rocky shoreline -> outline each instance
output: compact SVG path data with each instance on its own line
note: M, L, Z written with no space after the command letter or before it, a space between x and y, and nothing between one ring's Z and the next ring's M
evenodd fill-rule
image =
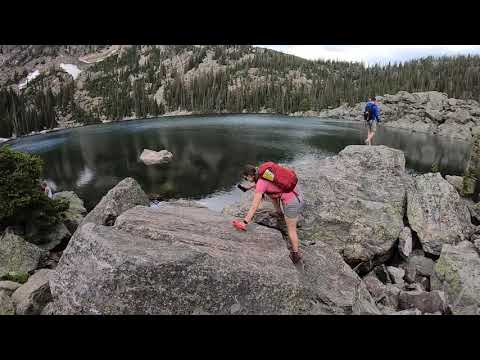
M383 146L348 146L337 155L320 160L305 158L292 164L298 175L308 205L298 227L306 266L302 272L291 264L288 255L284 224L271 215L273 208L265 201L246 233L236 231L231 225L232 219L245 214L252 194L246 193L238 204L226 207L220 215L192 201L170 201L151 209L146 195L134 179L127 178L111 189L88 215L74 193L55 194L68 200L71 205L61 226L65 231L56 231L57 236L39 244L29 243L8 229L0 240L0 307L0 314L381 314L404 315L437 314L480 314L480 211L449 182L459 183L457 178L446 180L438 173L411 176L405 172L405 158L403 152Z
M377 97L381 102L380 106L382 122L382 126L393 127L402 129L451 137L467 141L471 141L474 135L480 132L480 104L474 100L462 100L450 98L446 94L433 91L416 93L401 91L394 95L386 95ZM366 102L361 102L352 107L345 104L335 109L324 110L310 115L322 118L343 119L348 119L356 121L363 121L363 110Z

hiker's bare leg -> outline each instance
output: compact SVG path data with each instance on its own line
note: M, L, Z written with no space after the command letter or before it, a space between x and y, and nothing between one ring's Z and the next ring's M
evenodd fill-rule
M374 133L370 130L369 129L368 134L367 141L368 145L371 145L371 140L373 137Z
M286 222L288 235L292 246L292 251L298 251L299 247L299 241L297 233L297 223L298 217L294 218L289 218L285 216L285 220Z
M371 133L370 128L368 128L367 139L365 141L366 144L369 145L370 145L370 141Z

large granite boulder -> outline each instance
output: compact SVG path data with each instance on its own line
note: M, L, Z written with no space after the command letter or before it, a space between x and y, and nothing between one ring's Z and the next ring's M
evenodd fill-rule
M411 229L416 232L425 252L435 255L440 255L443 244L454 244L469 238L473 230L470 218L470 213L466 205L452 185L442 178L439 173L430 173L419 176L416 176L412 185L408 190L407 213L408 219Z
M291 166L297 173L301 190L304 195L306 204L299 232L300 239L305 243L320 241L324 242L340 253L348 263L365 272L371 269L375 264L383 262L390 256L404 226L403 221L406 199L406 189L409 179L405 174L405 160L403 152L383 146L363 146L353 145L347 147L336 156L319 160L307 157L295 162ZM272 227L277 227L276 222L268 213L274 210L268 202L253 220ZM239 204L225 208L224 213L234 216L245 216L251 203L242 200Z
M431 288L444 291L453 314L464 315L480 315L480 254L476 246L467 240L456 245L444 245L439 259L436 264L434 273L431 279Z
M126 178L120 182L107 193L90 213L83 220L82 224L89 223L89 222L101 225L111 226L119 215L125 211L135 206L140 205L149 206L149 199L137 181L132 178Z
M51 302L52 298L50 293L49 280L52 270L45 269L41 269L31 276L25 284L20 287L13 293L12 298L15 305L16 313L18 315L39 315L47 303Z
M336 252L332 251L329 246L319 242L304 249L305 271L298 270L289 260L285 241L279 231L254 224L250 224L247 232L236 231L231 224L232 219L204 208L164 204L158 208L138 206L127 211L117 218L113 228L89 223L82 225L73 236L50 281L56 314L309 314L379 314L378 310L364 284Z
M64 199L69 203L69 207L63 214L65 218L64 223L70 232L73 234L86 215L87 211L84 205L84 201L77 196L73 191L64 191L53 194L54 199Z
M26 241L21 237L7 230L0 238L0 278L4 277L7 273L16 272L27 273L36 269L46 255L46 252L35 245Z

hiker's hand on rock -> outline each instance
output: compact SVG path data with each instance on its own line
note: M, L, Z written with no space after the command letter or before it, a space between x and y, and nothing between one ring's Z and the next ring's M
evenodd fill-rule
M239 230L246 231L247 229L246 230L247 223L243 222L245 221L238 220L234 220L232 223L235 228Z

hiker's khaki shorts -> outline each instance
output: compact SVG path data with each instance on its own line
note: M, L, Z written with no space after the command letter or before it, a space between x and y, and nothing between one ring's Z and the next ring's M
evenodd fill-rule
M370 131L374 133L376 132L377 122L376 120L369 120L367 123L367 125Z
M305 206L305 205L304 201L300 201L296 198L292 199L287 205L283 204L283 208L284 214L287 218L297 218L302 212Z

